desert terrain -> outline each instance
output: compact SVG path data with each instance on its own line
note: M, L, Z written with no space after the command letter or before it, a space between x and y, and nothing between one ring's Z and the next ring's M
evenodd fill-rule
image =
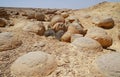
M4 7L0 7L0 77L120 77L120 2L103 2L94 6L88 7L90 8L78 9L53 9L33 8L20 8ZM36 52L33 56L31 52ZM44 55L48 55L48 57L44 57ZM43 59L46 58L48 59Z

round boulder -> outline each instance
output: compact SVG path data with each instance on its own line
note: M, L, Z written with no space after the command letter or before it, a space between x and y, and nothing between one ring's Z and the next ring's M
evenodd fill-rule
M68 13L64 12L60 14L65 18L66 18L70 15Z
M35 13L35 19L37 19L39 21L44 21L45 19L45 15L41 13Z
M97 41L87 37L80 37L82 38L78 38L74 40L71 44L77 47L81 50L86 51L93 51L98 52L103 50L102 47Z
M16 77L44 77L48 75L52 72L57 68L57 64L54 57L51 55L44 52L38 51L34 51L36 52L30 52L20 57L14 62L13 61L13 65L12 63L10 70L11 68L11 74Z
M67 31L67 29L64 23L60 22L56 23L52 28L55 32L58 32L60 30Z
M5 27L6 23L5 20L1 19L0 20L0 27Z
M4 33L0 33L0 51L4 51L9 50L16 48L22 44L22 41L18 39L15 35L16 34L14 34L11 32L2 32Z
M24 27L23 28L24 31L31 32L35 33L39 35L43 35L45 31L45 28L43 23L41 22L28 22L26 26Z
M89 37L97 41L101 44L103 48L106 48L112 45L112 38L107 34L108 33L103 30L103 29L96 27L88 29L86 36L87 37Z
M104 18L95 18L94 17L93 22L96 26L101 27L107 29L115 27L114 26L114 20L110 17L106 17Z
M79 34L73 34L71 37L71 41L72 43L75 39L83 37L83 35Z
M51 27L55 25L56 23L60 22L64 23L65 21L64 17L63 17L60 15L55 15L51 20L50 25Z
M106 77L120 77L120 53L114 52L113 53L105 54L99 57L95 60L95 65L98 71Z
M67 31L67 33L66 31L62 37L61 36L61 41L66 42L70 42L71 40L71 35L72 37L73 33Z

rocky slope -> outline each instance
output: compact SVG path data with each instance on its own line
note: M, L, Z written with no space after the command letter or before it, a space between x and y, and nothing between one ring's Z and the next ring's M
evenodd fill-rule
M120 3L104 2L91 7L84 9L73 10L71 9L46 9L34 8L36 9L30 8L7 8L1 7L0 10L0 77L22 77L22 75L24 75L23 77L28 77L28 75L30 75L29 77L120 77L120 66L119 68L120 62L119 63L120 57L119 58L120 53L120 48L119 50L120 44ZM38 51L43 51L40 53L36 54L36 56L32 55L32 53ZM55 61L46 56L44 55L49 55L53 57L54 57ZM25 68L28 69L25 73ZM16 62L19 62L18 66ZM75 39L73 40L71 42L71 39ZM19 67L20 67L22 68L20 70ZM31 55L29 54L31 51ZM36 73L40 73L40 75L38 74ZM56 64L53 66L51 65ZM26 57L24 56L27 55ZM27 73L29 72L30 74Z

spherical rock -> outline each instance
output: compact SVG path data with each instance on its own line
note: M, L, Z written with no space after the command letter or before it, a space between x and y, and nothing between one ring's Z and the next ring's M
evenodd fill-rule
M48 75L56 69L57 65L57 64L54 57L51 55L44 52L38 51L34 51L36 52L30 52L20 57L14 62L13 61L13 65L12 63L10 70L11 68L11 74L16 77L44 77Z
M60 15L55 15L52 19L50 23L50 26L52 26L59 22L60 22L64 23L65 21L64 17L63 17Z
M86 51L92 51L97 52L102 51L102 47L97 41L87 37L80 37L82 38L78 38L74 40L71 44L77 47L81 50Z
M66 18L70 15L68 13L64 12L60 14L65 18Z
M106 48L112 45L112 39L104 30L100 28L95 27L93 28L88 29L88 31L86 35L86 37L89 37L97 41L101 44L103 48Z
M120 30L118 33L118 37L120 40Z
M44 34L46 37L51 36L55 36L55 31L51 29L47 29L49 30L46 30Z
M61 40L61 38L64 34L65 32L63 30L59 30L55 35L56 39Z
M120 77L120 71L119 73L120 69L120 53L114 52L113 53L105 54L99 57L95 60L95 65L98 71L106 77Z
M75 39L83 37L83 35L81 34L73 34L71 37L71 41L72 43Z
M70 22L71 23L79 20L74 16L70 16L66 18L66 22Z
M111 17L107 17L105 18L101 18L101 19L99 18L95 18L93 19L93 23L99 27L101 27L107 29L115 27L114 26L114 21Z
M71 38L71 35L72 37L73 33L67 31L67 33L66 31L62 37L61 36L61 41L66 42L70 42Z
M52 28L55 32L58 32L60 30L67 31L67 28L64 23L60 22L56 23Z
M44 21L45 19L45 15L41 13L35 13L35 19L37 19L39 21Z
M41 22L28 22L30 23L26 23L28 24L24 27L23 28L24 31L35 33L39 35L43 35L45 31L45 28L43 23Z
M2 32L4 33L0 33L0 51L4 51L13 49L19 47L22 43L22 41L17 38L14 34L15 33L9 32Z
M35 17L35 12L33 11L28 11L27 14L26 14L28 19L34 19Z
M6 23L5 20L1 19L0 20L0 27L5 27Z
M68 31L72 32L75 33L73 32L78 33L84 35L86 34L86 30L84 30L84 28L81 24L77 22L72 22L74 23L69 24L68 29Z

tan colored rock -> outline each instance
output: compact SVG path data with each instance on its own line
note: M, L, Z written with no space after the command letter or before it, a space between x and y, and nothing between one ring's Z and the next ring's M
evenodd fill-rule
M70 22L71 23L77 21L79 21L76 17L71 15L72 16L70 16L66 18L66 22Z
M84 51L88 51L99 52L103 50L102 47L97 41L87 37L80 37L82 38L78 38L74 40L71 44L75 46L79 49Z
M64 23L65 21L64 17L63 17L60 15L55 15L52 19L50 23L50 25L51 27L55 25L56 23L60 22Z
M34 19L35 17L35 12L33 11L27 11L27 15L26 13L28 19Z
M13 65L12 63L10 70L11 68L11 72L12 76L19 77L44 77L50 74L57 68L57 64L55 58L51 55L44 52L38 51L34 51L36 52L30 52L20 57L14 62L13 61Z
M65 18L66 18L70 15L68 13L64 12L60 14Z
M88 31L86 35L86 37L89 37L99 42L102 46L102 47L106 48L112 45L112 39L104 30L100 28L95 27L93 28L88 29Z
M74 22L70 24L69 25L67 31L68 32L64 32L66 33L61 37L61 41L68 42L72 41L71 40L71 36L74 34L80 34L84 35L86 32L87 31L83 30L83 27L79 24L75 22Z
M71 38L71 35L72 37L73 33L67 31L67 33L66 31L62 37L61 36L61 41L66 42L70 42Z
M105 18L95 18L94 17L93 22L96 26L101 27L107 29L115 27L114 26L114 21L111 17L107 17Z
M68 30L68 31L72 32L75 33L73 32L78 33L84 35L86 34L86 31L82 25L78 22L74 22L70 24L69 23ZM75 31L79 31L80 32L75 32Z
M22 41L19 39L17 38L19 37L15 36L15 34L11 32L2 32L4 33L0 33L0 51L4 51L14 49L18 47L22 44Z
M0 18L0 27L5 27L6 23L6 21Z
M42 22L38 22L37 21L33 22L28 22L27 24L23 29L24 31L31 32L35 33L39 35L43 35L45 31L45 28L43 23Z
M120 69L120 53L112 52L114 53L105 54L99 57L95 60L95 66L98 71L102 74L105 76L103 77L120 77L120 71L119 73Z
M71 41L72 43L75 39L83 37L83 35L81 34L73 34L71 37Z
M118 37L120 40L120 30L118 33Z
M64 23L60 22L56 23L52 28L55 32L58 32L60 30L67 31L67 28Z
M45 19L45 15L41 13L35 13L35 19L37 19L39 21L44 21Z

